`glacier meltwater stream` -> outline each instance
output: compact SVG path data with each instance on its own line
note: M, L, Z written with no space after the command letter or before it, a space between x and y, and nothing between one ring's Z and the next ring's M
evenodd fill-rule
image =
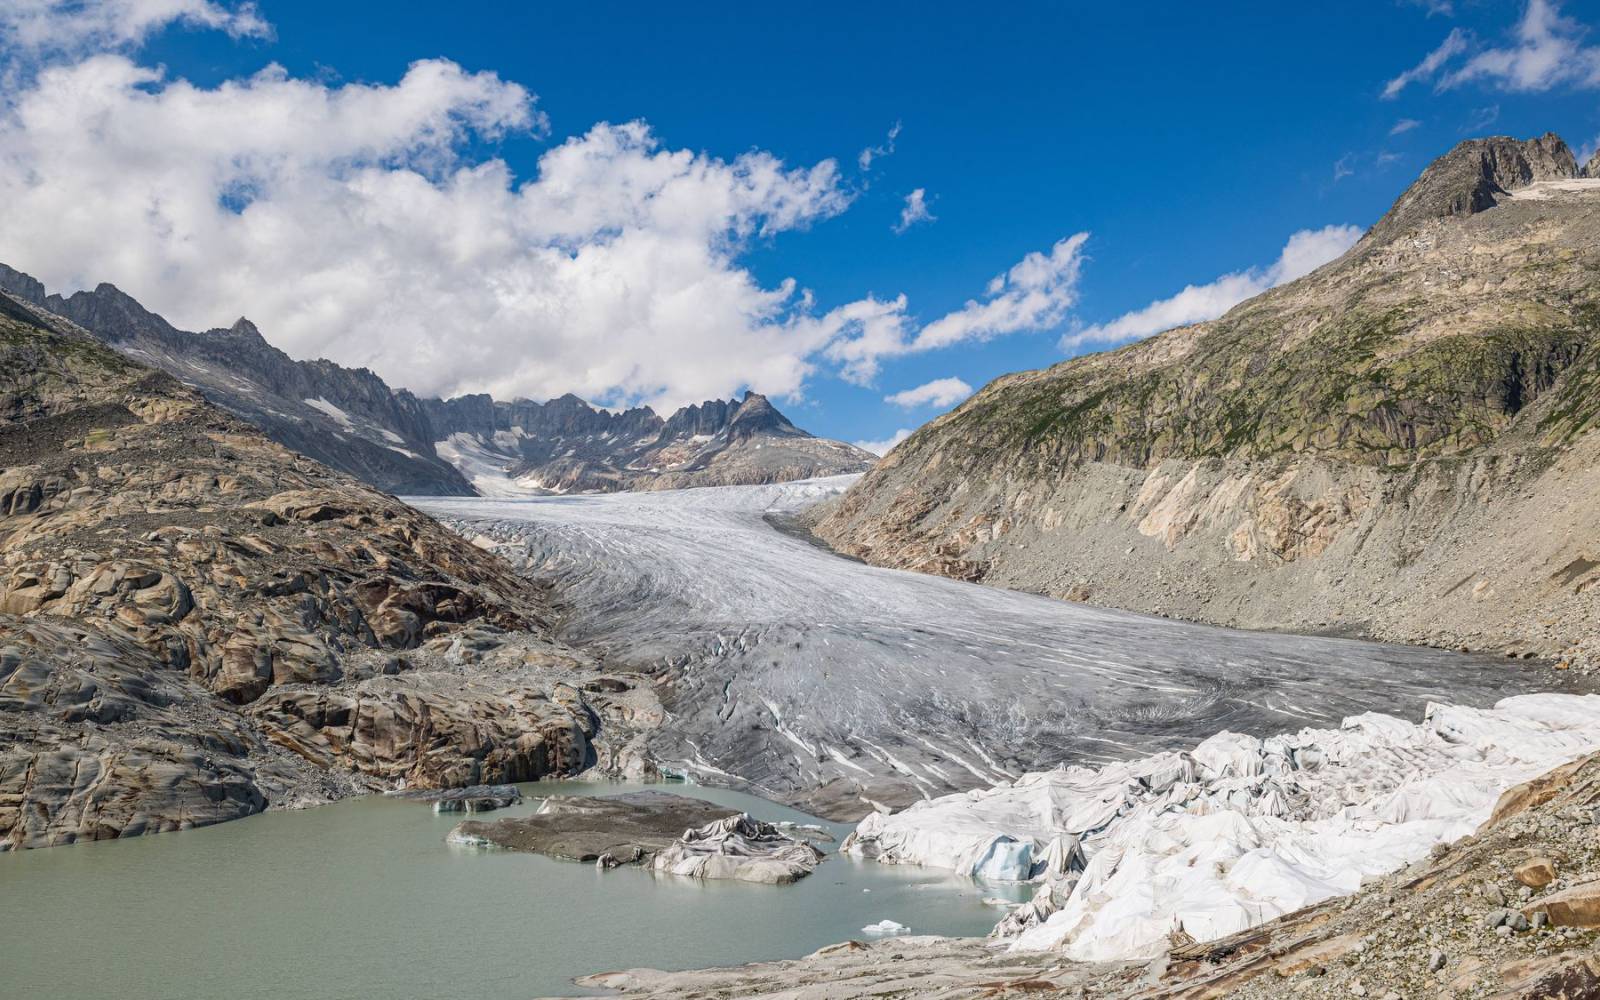
M1354 641L1219 630L871 567L839 557L778 526L786 516L845 484L827 481L776 486L528 500L413 500L556 587L566 640L587 646L613 665L653 674L669 714L650 747L663 766L704 784L690 790L770 820L809 818L770 799L838 820L858 820L873 808L1000 782L1059 763L1100 764L1193 745L1224 729L1264 734L1337 726L1343 716L1376 709L1416 720L1430 699L1479 706L1540 686L1537 667ZM802 955L886 919L927 934L984 935L1002 914L985 897L1028 899L1029 886L981 883L953 872L834 856L796 886L717 884L445 845L454 820L414 803L371 797L295 812L274 812L206 829L0 856L0 899L21 914L0 937L0 995L143 998L385 996L434 997L462 991L493 1000L571 992L574 975L633 966L687 968ZM619 787L586 782L525 786L524 814L549 792L605 794ZM881 844L898 835L893 825L874 828Z

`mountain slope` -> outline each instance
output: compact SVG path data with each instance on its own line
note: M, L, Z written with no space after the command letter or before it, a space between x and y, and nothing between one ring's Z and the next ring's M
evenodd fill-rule
M0 263L0 289L69 320L125 354L170 373L214 403L262 429L273 440L394 494L474 495L474 481L486 492L511 495L767 483L866 470L875 457L840 442L816 438L797 428L758 394L741 401L712 401L680 409L664 420L647 407L612 415L570 394L542 404L527 400L500 402L480 394L448 400L420 399L405 390L396 391L367 369L348 369L326 360L297 361L268 344L254 325L242 318L229 328L196 333L182 332L109 283L65 297L51 294L33 277Z
M1217 321L1181 328L1127 347L1000 379L896 448L819 521L817 533L842 550L867 559L1069 598L1233 625L1354 633L1399 640L1570 656L1600 652L1595 582L1600 582L1600 434L1600 181L1582 177L1564 143L1549 135L1526 143L1503 137L1465 142L1428 169L1350 253L1310 275L1245 302Z
M253 324L242 318L229 328L193 333L178 330L109 283L67 297L47 295L43 285L27 275L0 264L0 289L67 319L123 353L165 371L201 392L207 399L260 428L278 442L392 493L472 495L470 487L457 471L433 452L431 434L421 403L405 391L395 393L376 375L365 369L350 370L324 360L299 362L268 344Z
M597 672L592 662L549 639L547 597L504 563L403 504L266 439L166 374L136 362L60 319L0 293L0 851L182 828L403 782L426 787L566 774L617 759L599 730L617 718L608 705L626 701L631 718L648 718L649 694L631 695L632 681L608 682L606 694L583 692Z

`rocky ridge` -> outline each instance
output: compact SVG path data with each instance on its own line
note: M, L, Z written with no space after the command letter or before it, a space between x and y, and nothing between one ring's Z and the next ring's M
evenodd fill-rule
M371 370L346 368L327 360L297 361L270 345L248 319L200 334L179 330L110 283L66 296L51 293L35 278L0 263L0 290L73 322L126 355L165 371L281 444L392 493L413 495L538 494L766 483L865 470L875 458L847 444L814 437L796 427L759 394L683 407L664 419L645 406L614 414L569 395L543 403L520 399L507 402L476 394L443 401L393 389Z
M680 489L709 486L757 485L864 471L875 457L842 442L816 438L795 426L762 395L750 391L740 400L713 400L681 408L665 419L646 406L615 413L594 407L572 394L541 404L530 401L497 402L484 395L425 401L439 439L436 448L468 473L479 493L494 496Z
M0 827L0 848L35 847L177 829L377 788L450 786L573 774L589 767L637 773L645 767L625 735L660 719L647 683L602 673L592 661L550 639L548 596L505 564L402 503L277 445L169 376L120 354L58 317L0 294Z
M1215 321L1173 330L1127 347L1001 378L900 445L837 503L814 514L816 532L836 548L869 561L1105 605L1233 626L1336 633L1543 657L1580 667L1600 657L1600 513L1589 500L1600 487L1600 280L1600 179L1587 177L1557 136L1525 141L1501 137L1466 142L1429 167L1350 253L1314 273L1249 300Z

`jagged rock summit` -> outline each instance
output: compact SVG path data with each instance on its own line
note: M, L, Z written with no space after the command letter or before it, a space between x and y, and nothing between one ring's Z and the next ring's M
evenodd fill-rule
M681 408L664 419L645 406L618 413L593 407L572 394L541 404L527 400L497 402L483 394L427 403L429 416L441 437L435 447L465 472L480 492L491 495L669 489L719 485L755 485L864 471L876 458L843 442L816 438L795 426L763 395L750 391L740 400L711 400Z
M428 495L527 494L754 484L864 471L875 457L840 442L815 438L793 425L763 397L752 393L743 400L715 400L682 408L664 419L645 406L613 414L570 394L542 403L521 399L503 403L479 394L444 400L419 398L405 390L394 390L368 369L349 369L326 360L297 361L270 345L253 323L242 317L228 328L195 333L179 330L110 283L65 297L51 293L35 278L0 263L0 290L69 320L122 353L166 371L284 445L391 493Z
M1307 276L1246 301L1215 321L1181 327L1119 349L1002 377L901 444L819 519L818 533L843 551L876 563L919 569L1077 600L1235 626L1346 634L1537 656L1578 667L1600 656L1600 395L1600 178L1584 176L1563 141L1549 135L1525 141L1500 137L1464 142L1432 164L1351 251Z
M1471 215L1494 207L1499 201L1515 191L1539 182L1574 179L1584 176L1567 144L1552 132L1526 142L1505 136L1466 140L1425 169L1367 236L1370 242L1386 242L1430 219Z

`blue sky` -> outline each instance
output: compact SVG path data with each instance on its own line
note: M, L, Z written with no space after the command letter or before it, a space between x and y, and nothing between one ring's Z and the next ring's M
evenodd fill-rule
M1372 223L1426 163L1466 135L1558 133L1586 152L1600 133L1600 80L1586 26L1600 24L1600 4L1374 3L1339 5L1176 5L698 4L689 13L658 4L471 4L336 4L262 0L255 12L271 32L207 30L196 19L39 53L35 65L77 64L103 49L165 75L137 86L158 91L180 78L205 91L279 65L287 78L335 89L362 82L392 88L416 59L441 59L527 88L547 127L468 130L448 154L468 164L502 159L518 183L538 176L541 155L602 122L645 121L662 147L727 163L751 151L770 153L792 169L836 160L844 205L817 210L804 223L743 235L728 258L768 291L793 278L817 315L858 300L906 298L901 322L911 332L980 299L993 276L1079 232L1088 235L1052 306L1018 329L956 338L947 347L883 352L870 379L812 351L804 373L754 360L727 375L791 393L790 415L813 432L851 440L883 439L939 413L940 406L895 407L885 397L935 380L958 379L974 388L1004 372L1051 364L1084 347L1061 347L1062 334L1107 323L1191 286L1246 271L1260 284L1294 232ZM393 381L428 390L428 368L331 338L322 352L315 324L238 282L235 313L282 315L286 349L371 364ZM95 257L98 274L186 320L205 309L211 326L234 318L182 283L162 284L183 262L152 270L141 260ZM588 392L615 404L649 396L649 370L679 352L673 340L609 343L602 332L591 335L595 352L624 351L645 382L591 374ZM91 279L70 264L88 253L71 243L36 254L52 285ZM1385 87L1454 36L1438 69L1385 96ZM26 270L47 233L0 245L6 261ZM908 195L920 188L932 218L895 231ZM860 170L859 151L882 146L898 123L893 149ZM555 386L562 373L548 370L528 385ZM681 377L684 392L718 382ZM336 295L332 277L307 286ZM515 337L494 341L498 351L516 351Z

